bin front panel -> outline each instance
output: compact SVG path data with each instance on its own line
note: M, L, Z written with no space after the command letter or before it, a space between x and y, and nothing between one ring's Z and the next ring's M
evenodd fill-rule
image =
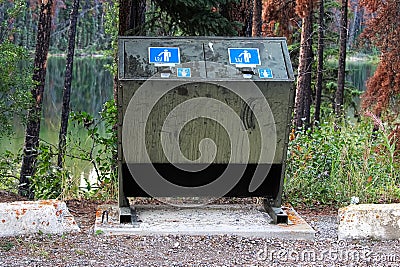
M177 77L176 68L191 66L191 78L206 78L203 48L203 43L196 40L186 40L182 39L176 40L165 39L161 40L157 39L145 38L147 39L122 39L119 44L119 80L145 80L151 77L156 78L160 78L161 74L164 70L173 70L172 76ZM180 59L180 63L171 68L167 66L158 66L150 63L149 54L149 48L161 48L164 47L179 48Z
M293 98L293 75L285 41L280 38L258 38L254 39L236 38L153 38L149 37L133 38L126 37L119 40L119 78L120 82L119 95L119 136L118 150L120 162L120 181L123 181L120 193L125 196L143 196L147 195L133 179L128 168L147 169L149 164L153 165L161 175L174 184L186 186L198 186L208 184L218 177L230 164L240 168L248 166L239 183L226 195L239 197L254 196L266 196L279 199L282 182ZM149 47L163 50L162 48L179 48L179 63L169 65L155 64L149 57ZM219 119L224 120L226 109L208 105L216 101L225 104L234 112L241 122L238 127L226 129L217 121L200 115L208 112L220 115ZM258 165L271 168L264 182L253 192L248 191L252 175ZM242 57L245 50L249 50L253 59L259 55L259 61L254 65L232 64L232 56ZM192 161L194 165L204 166L204 170L197 172L187 172L187 160ZM254 113L263 115L271 113L272 117L263 121L264 125L259 125ZM134 133L133 128L144 129L145 135L138 138ZM196 106L182 106L188 102L200 99L204 101ZM122 129L125 125L125 139L133 140L129 146L124 146ZM140 95L140 100L132 107L128 107L134 98ZM245 135L249 141L248 152L243 147ZM189 69L190 76L181 75L182 69ZM174 114L176 108L182 105L180 116ZM267 100L268 108L260 104L259 99ZM193 110L198 111L198 117L192 120ZM151 106L150 114L145 114L143 110ZM267 158L259 158L262 152L268 154ZM253 94L250 88L257 88L258 94ZM155 103L154 95L161 95ZM178 139L178 147L172 143ZM178 124L183 126L176 132ZM210 147L209 139L215 145ZM273 136L277 138L262 138ZM202 151L208 152L203 156ZM259 72L265 71L265 75ZM253 52L258 51L258 55Z
M230 40L212 39L207 43L204 46L205 59L207 63L212 62L217 64L207 64L207 78L212 79L230 79L243 79L242 69L247 67L244 65L236 68L236 64L231 64L229 58L229 48L239 48L244 51L248 48L258 49L259 55L259 64L252 66L250 63L248 68L253 68L254 74L250 79L256 81L261 80L266 82L273 80L289 80L289 74L286 66L285 55L283 52L282 39L272 41L264 40ZM270 73L270 78L260 78L259 70L268 70ZM251 64L251 57L249 61Z

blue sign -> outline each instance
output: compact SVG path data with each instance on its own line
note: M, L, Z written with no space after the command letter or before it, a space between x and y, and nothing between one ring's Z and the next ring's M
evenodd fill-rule
M177 68L177 77L191 77L191 69L189 68Z
M273 78L273 74L271 69L269 68L265 68L267 69L259 69L259 77L262 78Z
M149 47L149 63L153 63L159 65L169 65L171 66L176 64L180 64L180 51L178 47Z
M229 60L230 64L242 65L246 66L255 65L261 65L259 50L258 48L228 48Z

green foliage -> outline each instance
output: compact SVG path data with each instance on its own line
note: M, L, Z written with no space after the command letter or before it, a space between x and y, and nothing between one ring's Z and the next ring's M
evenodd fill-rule
M165 35L170 36L189 35L194 36L203 35L208 36L212 35L229 36L237 35L237 31L235 30L236 22L231 22L218 11L218 7L237 1L233 0L204 0L200 1L188 0L175 0L173 1L154 1L154 3L147 15L147 20L146 25L148 35Z
M5 151L4 153L0 155L0 190L6 190L12 192L17 193L17 190L19 182L18 172L20 163L21 161L21 154L13 154L13 153L9 151Z
M1 43L8 39L12 39L17 31L18 31L14 24L17 18L21 16L26 9L25 5L26 1L22 0L8 1L4 0L0 0L0 9L2 21L0 23L0 41Z
M23 119L27 108L31 100L29 90L32 84L30 64L28 64L29 56L25 48L15 45L8 41L4 41L3 43L0 43L0 130L1 136L6 136L12 134L12 124L15 118Z
M100 119L96 119L86 112L75 113L71 113L71 121L80 126L86 131L87 137L91 145L89 150L84 150L79 147L80 141L71 144L72 151L78 152L77 158L91 163L95 172L97 179L97 183L96 187L92 187L89 181L87 181L87 191L100 198L104 198L108 199L117 197L117 175L116 166L117 164L115 156L117 152L117 137L115 127L117 120L117 110L114 101L109 101L104 104L104 108L100 113ZM104 128L104 132L101 132L102 124Z
M96 180L95 184L86 177L74 177L71 174L72 165L61 170L57 165L58 147L41 140L38 149L38 155L35 165L35 174L31 179L31 185L37 199L71 198L84 196L105 199L115 199L117 195L117 180L116 163L117 137L114 128L116 124L116 117L117 111L113 101L110 101L105 103L98 120L86 112L75 113L71 113L70 122L87 133L84 142L90 143L90 149L85 149L82 145L82 140L76 138L70 132L67 142L67 152L65 156L66 160L70 160L88 162L92 165ZM21 158L20 154L15 155L8 151L0 156L0 188L9 191L17 192L19 180L19 173L17 173L20 167ZM86 188L80 188L80 178L83 178L86 182Z
M57 198L61 195L62 191L62 186L63 176L68 175L66 171L61 169L57 167L57 159L58 151L57 147L47 143L40 141L37 160L35 164L35 173L31 180L31 186L35 194L35 198L40 199L53 199Z
M32 86L30 58L28 51L23 47L15 44L13 41L18 30L14 24L16 20L25 11L25 1L19 0L14 1L0 1L1 22L0 23L0 138L12 135L12 126L14 119L18 118L23 121L25 113L31 101L30 92L30 87Z
M95 233L96 236L99 236L104 234L104 231L100 230L96 230Z
M385 131L372 132L373 125L367 122L355 123L348 122L343 124L340 131L334 131L334 122L328 122L306 132L302 131L296 132L296 136L289 145L285 187L284 191L286 200L294 204L303 203L310 205L333 205L342 206L348 204L352 196L360 197L360 203L375 203L400 201L400 190L399 186L400 178L400 164L395 159L395 148Z
M105 4L106 13L105 14L105 32L110 36L111 40L111 45L110 49L106 50L105 53L106 56L111 57L115 59L117 56L118 44L118 39L119 7L117 4L118 0L113 0ZM114 60L112 64L108 64L105 66L113 75L117 75L117 65L116 60Z
M106 31L106 27L104 17L109 16L107 6L113 1L98 1L89 0L85 1L81 1L78 20L77 23L76 48L77 53L87 54L88 53L99 53L99 51L103 51L110 48L110 37ZM65 0L55 5L55 16L54 20L56 21L52 35L50 50L54 53L60 52L63 53L67 50L69 18L73 0Z
M335 97L335 93L337 89L337 74L338 68L337 61L331 60L324 60L324 66L322 95L321 112L321 121L329 120L333 114ZM362 93L358 88L356 88L353 82L345 81L344 106L344 110L350 110L354 111L354 115L359 115L359 105L354 101L359 98ZM352 70L346 69L346 76L349 77L352 75ZM330 57L334 56L334 50L328 50L329 56ZM313 74L316 75L316 62L314 62L314 69ZM315 92L312 93L315 94Z

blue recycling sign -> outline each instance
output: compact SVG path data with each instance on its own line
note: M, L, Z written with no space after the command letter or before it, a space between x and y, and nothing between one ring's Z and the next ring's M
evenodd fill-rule
M149 52L149 64L153 63L158 65L171 65L180 64L180 51L178 47L150 47L148 48Z
M273 78L273 74L271 69L270 68L267 68L263 69L259 69L259 77L262 78Z
M260 65L261 63L260 57L259 50L258 48L228 48L229 60L230 64L250 66L253 65Z

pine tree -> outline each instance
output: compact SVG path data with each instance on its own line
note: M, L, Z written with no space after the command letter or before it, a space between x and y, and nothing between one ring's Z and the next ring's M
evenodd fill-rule
M346 57L347 47L347 27L348 23L347 19L348 5L348 0L341 0L341 9L340 32L340 43L339 56L338 77L337 88L335 98L335 113L338 118L342 117L343 113L344 96L345 80Z
M367 23L366 28L360 37L365 43L369 43L377 47L381 51L380 61L374 74L367 82L367 89L362 98L362 108L370 110L375 114L379 116L387 110L398 107L400 90L400 30L400 22L399 18L400 10L400 0L394 0L382 1L362 0L359 3L366 8L368 12L372 13L373 17Z
M75 38L76 34L77 18L79 6L79 0L74 0L73 3L70 17L69 38L68 49L66 63L65 79L64 84L63 95L63 99L61 119L61 123L59 135L58 167L61 168L63 167L64 156L66 144L66 138L69 118L70 106L70 100L72 77L73 66L73 62L75 47Z
M34 193L31 189L30 184L30 178L33 177L35 169L35 163L38 153L40 125L42 110L42 104L46 73L47 58L50 42L50 38L52 15L53 0L42 0L40 7L36 47L35 53L34 66L33 80L35 84L31 91L32 98L34 103L28 112L28 120L26 129L23 159L20 174L20 181L19 194L34 199Z
M295 102L294 123L297 128L306 127L310 125L311 92L311 81L312 77L311 73L312 69L312 23L314 0L297 0L296 12L302 19L302 25L301 38L300 53L298 71L298 76Z
M317 56L318 54L317 73L316 91L315 102L315 111L314 118L315 122L320 122L320 115L322 96L323 79L324 61L324 32L325 28L324 19L324 0L319 0L318 6L319 4L318 27L318 49Z

